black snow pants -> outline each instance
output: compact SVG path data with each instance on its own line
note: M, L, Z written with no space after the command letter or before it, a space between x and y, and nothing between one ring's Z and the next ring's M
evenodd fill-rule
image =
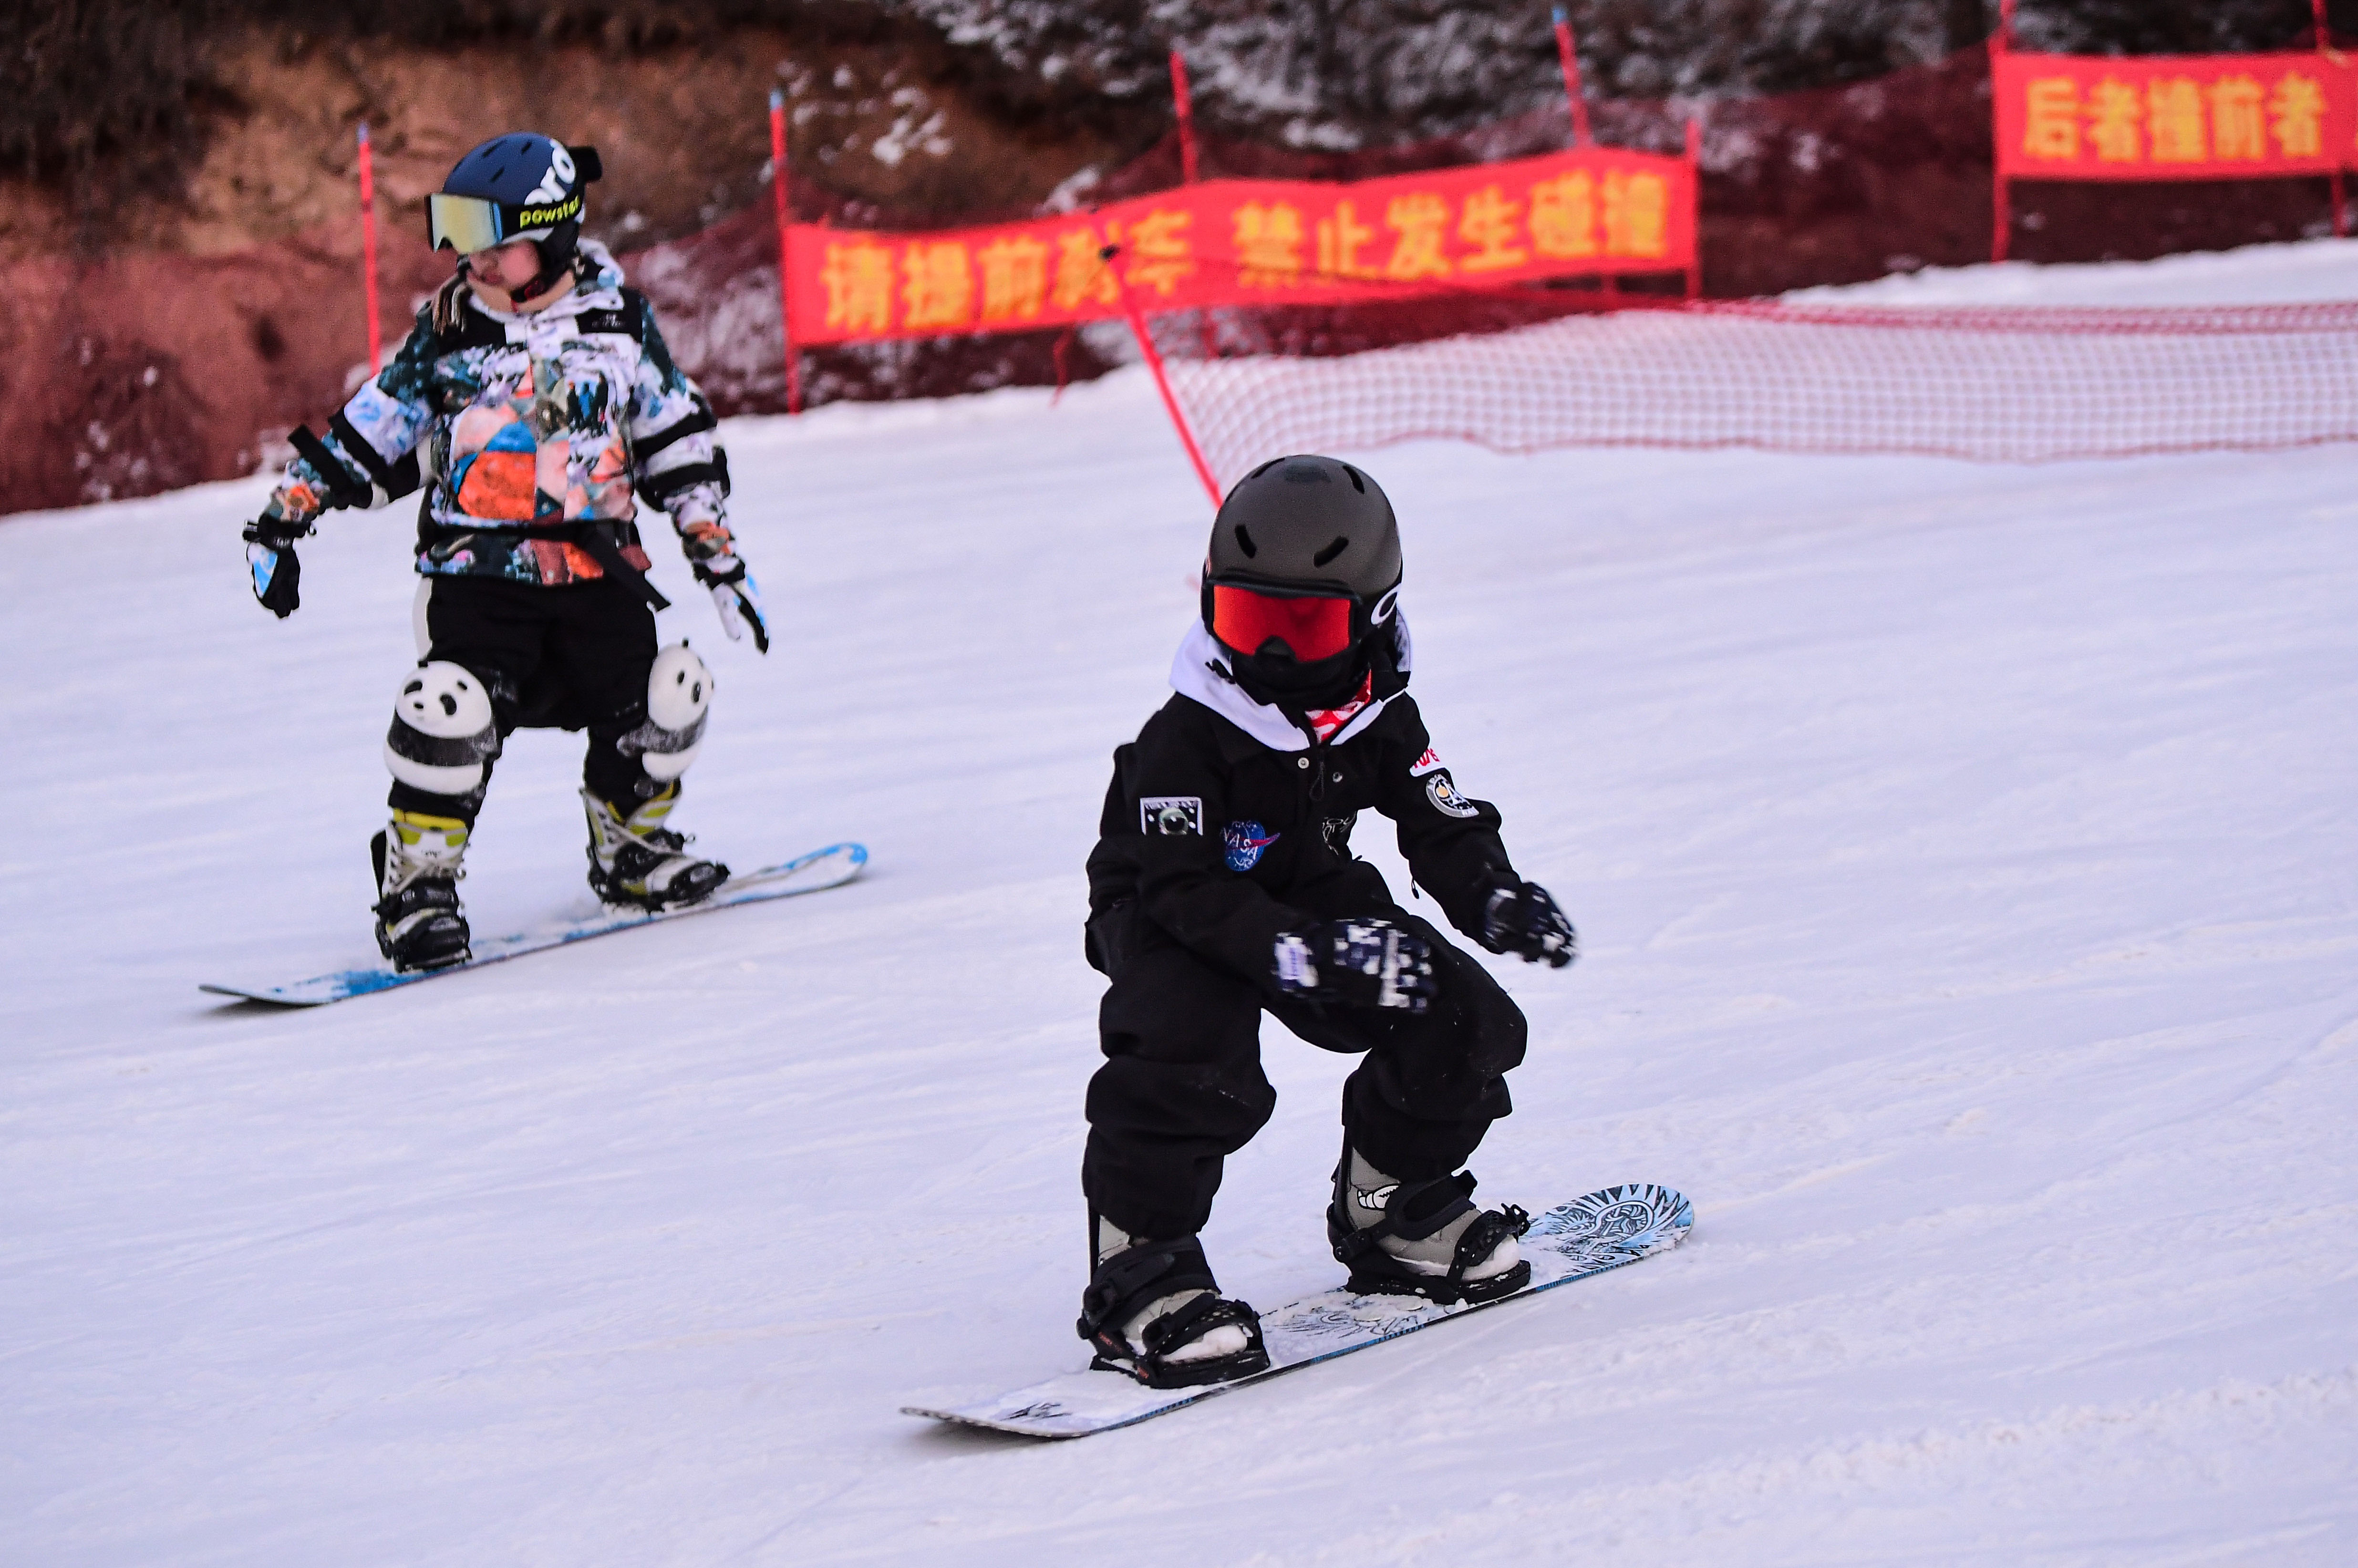
M658 646L654 613L634 589L602 578L549 586L483 577L448 576L432 578L426 615L430 660L453 662L474 673L485 686L502 739L518 728L586 729L590 735L582 778L586 788L626 815L662 788L647 776L637 756L622 753L615 742L645 718L649 676ZM434 794L396 780L388 799L392 808L473 822L484 799L484 786L459 796Z
M1127 926L1108 946L1112 983L1099 1009L1103 1064L1088 1087L1083 1184L1091 1209L1131 1235L1164 1239L1195 1234L1207 1222L1226 1157L1241 1148L1269 1120L1276 1098L1260 1063L1260 1022L1265 1009L1298 1036L1325 1050L1366 1056L1343 1085L1342 1120L1349 1142L1381 1171L1408 1182L1444 1176L1462 1167L1492 1122L1512 1108L1503 1075L1524 1058L1528 1025L1520 1011L1483 968L1425 922L1394 906L1353 912L1393 920L1431 942L1440 996L1425 1013L1271 1000L1254 984L1201 958L1126 908L1113 917Z

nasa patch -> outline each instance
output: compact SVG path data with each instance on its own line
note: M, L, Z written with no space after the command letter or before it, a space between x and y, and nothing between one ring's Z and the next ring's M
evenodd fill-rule
M1141 834L1159 836L1201 836L1203 832L1203 806L1199 796L1152 796L1140 799Z
M1460 818L1471 818L1478 816L1478 808L1456 791L1447 773L1440 770L1432 773L1426 780L1425 792L1433 806L1446 815Z
M1226 860L1230 870L1239 872L1249 871L1258 862L1265 851L1281 835L1267 832L1263 825L1254 820L1231 822L1225 830Z
M1420 777L1440 769L1444 765L1433 748L1427 747L1409 770L1412 777Z

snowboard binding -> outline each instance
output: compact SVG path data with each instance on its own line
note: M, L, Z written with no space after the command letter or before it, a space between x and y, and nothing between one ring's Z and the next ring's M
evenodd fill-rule
M1198 1241L1192 1237L1171 1242L1141 1242L1103 1260L1085 1293L1076 1333L1093 1347L1092 1369L1119 1371L1156 1389L1184 1388L1228 1381L1267 1370L1271 1367L1258 1315L1248 1303L1222 1297ZM1227 1354L1174 1359L1173 1355L1226 1327L1242 1330L1243 1347ZM1133 1320L1162 1299L1174 1296L1185 1298L1132 1328Z
M396 840L389 850L388 833L400 833L406 825L397 815L393 829L377 833L371 842L372 860L382 897L373 907L378 947L398 973L428 970L464 963L471 957L471 932L460 907L456 883L460 874L455 852L438 858L420 857L409 844ZM457 840L463 842L464 829L455 824Z
M1476 1214L1469 1196L1477 1183L1470 1172L1422 1182L1394 1184L1383 1203L1383 1217L1368 1226L1355 1226L1346 1207L1351 1154L1347 1146L1344 1167L1338 1169L1336 1198L1328 1210L1327 1226L1335 1257L1350 1269L1347 1289L1361 1294L1418 1295L1444 1305L1493 1301L1526 1288L1532 1275L1529 1260L1521 1260L1498 1274L1468 1280L1466 1273L1490 1258L1502 1243L1526 1235L1531 1224L1530 1214L1514 1205ZM1387 1237L1412 1243L1431 1238L1467 1215L1475 1216L1458 1238L1452 1260L1443 1273L1422 1272L1379 1244Z
M637 807L626 817L588 790L582 795L589 824L589 883L604 904L660 912L697 903L715 892L730 876L727 865L687 854L687 837L663 825L678 795L676 783Z

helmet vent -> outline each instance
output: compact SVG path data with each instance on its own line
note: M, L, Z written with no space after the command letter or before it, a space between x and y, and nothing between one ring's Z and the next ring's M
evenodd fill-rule
M1349 542L1347 536L1338 535L1325 547L1313 557L1314 566L1325 568L1340 556L1348 547Z
M1270 460L1251 471L1248 478L1257 478L1285 460L1282 458Z
M1248 557L1257 557L1258 548L1243 524L1236 524L1233 531L1239 546Z
M1348 464L1341 464L1349 476L1357 492L1363 494L1367 492L1367 484L1359 470Z

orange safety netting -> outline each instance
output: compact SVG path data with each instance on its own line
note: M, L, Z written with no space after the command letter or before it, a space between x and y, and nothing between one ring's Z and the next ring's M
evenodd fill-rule
M1860 308L1731 302L1591 314L1359 353L1206 355L1196 334L1166 331L1163 351L1174 389L1222 487L1267 459L1295 451L1358 450L1418 438L1452 438L1513 453L1578 444L1697 449L1733 446L1820 453L1910 453L2017 462L2226 449L2263 449L2358 439L2358 305L2160 308Z

